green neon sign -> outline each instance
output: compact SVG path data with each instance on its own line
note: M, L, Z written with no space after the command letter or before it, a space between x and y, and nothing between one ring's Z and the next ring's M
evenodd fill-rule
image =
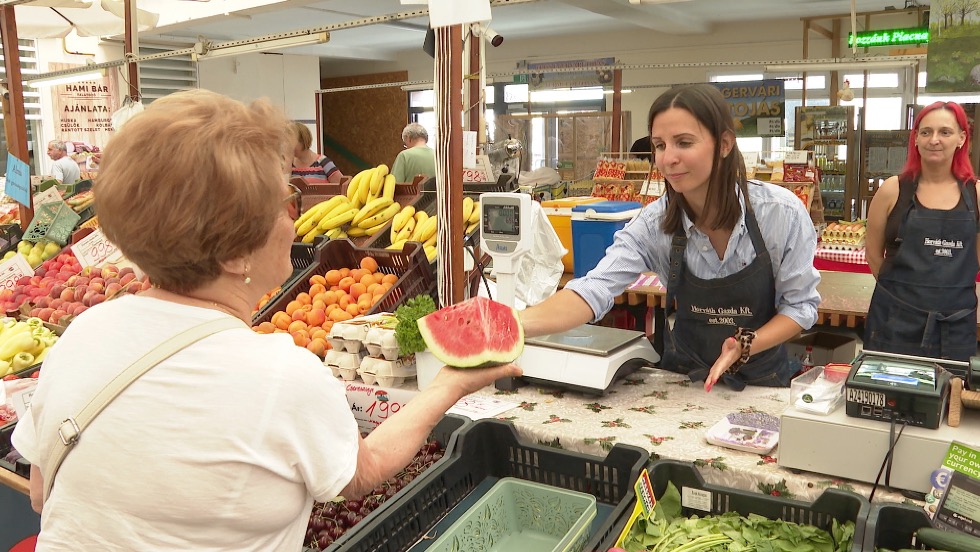
M929 32L928 28L905 28L903 29L880 30L874 31L862 31L857 33L857 47L863 47L904 45L911 44L924 44L929 42ZM848 33L848 46L854 46L854 33Z

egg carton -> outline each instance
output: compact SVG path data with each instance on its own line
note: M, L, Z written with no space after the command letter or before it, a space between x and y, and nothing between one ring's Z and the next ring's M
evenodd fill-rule
M342 349L332 349L326 352L324 360L324 365L328 366L335 377L340 377L346 381L351 381L356 378L357 372L365 355L361 352L350 353Z
M862 239L862 242L855 244L846 244L830 242L829 243L825 241L821 243L821 248L825 250L836 251L857 251L865 249L865 243Z
M400 357L400 349L395 334L395 330L381 327L374 327L369 330L363 342L370 356L375 357L382 357L386 360L393 361Z
M376 383L381 386L399 386L407 380L416 378L417 373L414 356L409 356L392 360L369 356L363 358L357 373L368 386Z
M345 350L350 353L359 353L364 347L364 342L368 332L383 320L393 315L387 313L380 313L334 324L327 336L327 341L335 350Z

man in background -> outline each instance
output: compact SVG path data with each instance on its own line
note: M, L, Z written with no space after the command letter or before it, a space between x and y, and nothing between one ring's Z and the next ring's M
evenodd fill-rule
M425 128L417 123L410 123L403 129L402 138L404 150L397 155L390 171L398 183L411 182L418 175L435 176L435 162L434 151L427 146L428 134Z
M57 139L48 143L47 154L54 162L52 168L52 174L59 183L68 184L73 184L80 179L80 170L78 164L68 155L66 143Z

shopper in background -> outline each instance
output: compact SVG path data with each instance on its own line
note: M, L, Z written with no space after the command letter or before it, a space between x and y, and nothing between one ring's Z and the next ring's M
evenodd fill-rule
M868 212L866 239L867 261L877 280L865 327L864 348L870 350L967 361L977 350L976 336L977 302L975 282L979 267L977 185L969 157L969 124L963 108L954 102L936 102L924 108L915 119L909 142L907 159L901 173L886 180L875 193Z
M442 369L434 383L365 438L361 438L341 384L313 353L294 345L289 334L258 335L249 328L252 308L266 291L282 283L291 274L290 250L300 195L284 182L282 150L293 145L283 116L264 99L248 106L212 92L197 90L160 98L116 133L106 149L99 178L99 217L106 235L151 277L153 289L98 305L75 319L45 360L30 411L16 427L12 443L31 464L31 502L42 515L37 550L295 551L301 549L313 502L361 495L405 468L447 409L463 396L499 378L521 374L513 365L481 370ZM41 493L46 464L62 443L57 429L136 359L178 333L204 321L225 318L241 326L213 334L160 362L106 405L66 457L42 510Z
M397 155L390 172L395 176L396 182L410 182L418 175L435 176L435 159L434 150L427 145L428 133L424 127L417 123L410 123L403 129L402 139L404 150Z
M527 335L534 336L562 331L602 317L612 307L614 299L644 271L655 271L667 285L668 314L675 313L674 327L665 332L662 368L688 374L693 381L704 379L706 392L719 380L740 391L747 384L785 387L799 367L789 362L782 343L813 325L817 317L819 273L811 265L817 240L809 215L800 200L780 186L747 181L743 159L736 143L733 120L728 106L718 89L706 84L674 87L654 101L648 119L656 165L667 181L666 196L644 208L635 220L617 233L604 258L584 277L572 281L549 299L524 311L521 318Z
M293 149L292 176L301 177L312 183L339 183L344 176L332 160L325 156L312 151L312 134L306 125L297 121L292 121L291 126L295 134L295 142Z
M630 148L630 153L633 153L635 157L648 161L652 161L652 145L650 140L650 136L644 136L634 141Z
M59 183L68 184L73 184L80 179L80 169L76 161L68 155L67 146L64 141L55 140L48 143L47 154L54 162L52 166L52 174Z

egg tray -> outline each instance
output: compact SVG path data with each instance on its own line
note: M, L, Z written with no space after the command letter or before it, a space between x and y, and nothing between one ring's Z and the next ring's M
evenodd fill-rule
M821 249L831 251L859 251L865 249L865 245L864 241L859 244L842 244L823 241L819 244Z

